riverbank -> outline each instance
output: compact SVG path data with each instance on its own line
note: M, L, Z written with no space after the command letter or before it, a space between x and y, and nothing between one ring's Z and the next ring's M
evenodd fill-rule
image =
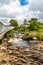
M15 36L11 40L9 39L10 42L11 42L11 46L7 39L4 39L6 42L3 42L3 44L2 45L0 45L0 65L43 65L43 41L37 41L37 43L30 44L31 45L23 46L22 45L20 46L20 43L23 44L24 43L25 44L24 40L23 43L21 43L22 39L18 37L19 35ZM20 37L22 36L20 35ZM15 44L17 45L15 46ZM14 38L17 37L17 38ZM32 41L29 41L32 42ZM27 42L26 43L27 44ZM29 44L29 43L28 43ZM13 44L14 44L14 45ZM18 45L19 44L19 45ZM12 45L13 45L13 46Z
M2 45L4 46L1 46L0 51L0 65L43 65L43 42L39 42L41 43L38 43L32 46L22 46L24 47L20 46L22 47L18 46L14 48L13 47L8 44L10 43L6 43Z

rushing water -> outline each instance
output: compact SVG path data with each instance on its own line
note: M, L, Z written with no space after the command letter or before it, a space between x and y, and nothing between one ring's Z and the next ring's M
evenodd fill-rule
M12 47L19 46L28 46L29 44L29 42L24 40L22 40L22 37L23 35L19 33L15 33L12 39L10 39L9 43L10 43Z
M13 42L11 43L12 47L17 46L28 46L29 44L27 41L21 40L17 42Z
M22 40L22 37L23 35L19 33L15 33L12 39L11 38L9 42L12 47L21 46L27 46L31 45L36 42L37 41L30 41L30 42L25 40ZM33 43L31 44L29 43Z

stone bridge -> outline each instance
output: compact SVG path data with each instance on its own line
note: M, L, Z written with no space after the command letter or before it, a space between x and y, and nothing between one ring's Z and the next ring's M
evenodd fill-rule
M15 27L10 26L8 27L7 27L3 30L5 31L0 32L0 40L4 35L5 33L13 29Z

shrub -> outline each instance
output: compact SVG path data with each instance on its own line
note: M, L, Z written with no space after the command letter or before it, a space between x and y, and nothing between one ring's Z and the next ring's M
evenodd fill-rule
M13 36L15 31L13 30L12 30L7 33L8 35L8 37L12 37Z
M38 40L43 40L43 33L41 32L37 32L36 36Z

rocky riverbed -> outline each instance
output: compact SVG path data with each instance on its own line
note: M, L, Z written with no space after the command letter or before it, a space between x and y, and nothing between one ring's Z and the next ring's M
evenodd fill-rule
M6 45L6 43L1 46L0 47L0 65L43 65L43 43L41 42L36 44L35 44L32 46L22 46L24 47L20 46L19 48L19 46L14 48L7 43Z

